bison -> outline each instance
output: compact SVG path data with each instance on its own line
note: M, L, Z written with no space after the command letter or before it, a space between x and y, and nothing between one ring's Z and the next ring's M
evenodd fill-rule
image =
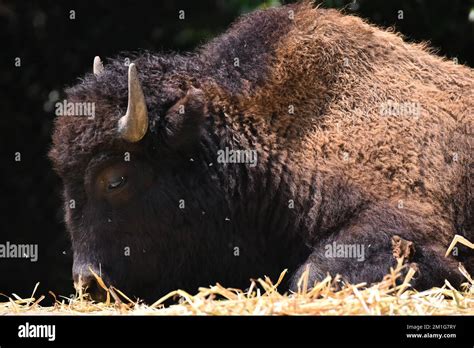
M65 219L74 251L73 278L100 300L100 292L91 271L100 273L105 283L147 301L176 288L190 289L218 282L235 287L246 287L250 278L265 275L275 278L285 268L289 269L287 289L296 289L299 276L308 268L310 282L339 273L345 281L370 283L381 280L395 262L393 243L407 242L411 246L409 260L417 265L418 272L411 285L420 289L442 284L445 279L458 286L463 280L457 264L462 261L470 273L474 270L474 255L462 246L447 258L443 255L455 234L474 240L473 130L474 70L435 55L426 44L406 43L399 34L370 25L360 18L302 3L257 11L242 17L226 32L189 54L158 54L147 52L121 55L102 64L98 56L94 62L94 71L66 91L68 105L93 104L93 117L84 117L75 108L56 119L50 158L63 183Z

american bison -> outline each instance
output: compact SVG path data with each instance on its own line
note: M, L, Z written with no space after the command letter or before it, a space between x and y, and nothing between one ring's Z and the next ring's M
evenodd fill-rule
M107 60L105 66L96 57L93 73L87 74L77 85L67 90L67 104L74 106L56 119L50 158L64 185L65 219L74 252L73 277L100 298L90 269L100 272L105 282L141 299L152 299L177 287L191 290L217 282L234 287L246 287L250 278L265 275L275 278L285 268L291 270L287 288L295 290L298 277L308 266L311 282L334 273L351 282L376 282L394 265L393 244L403 241L412 246L410 261L417 264L418 272L411 284L420 289L443 284L445 278L458 286L463 278L457 268L460 261L473 273L474 255L461 247L448 257L443 256L455 233L474 240L473 134L474 70L437 56L424 44L405 43L399 34L370 25L360 18L302 3L257 11L241 18L225 33L189 54L136 53ZM93 105L94 115L87 115L76 105Z

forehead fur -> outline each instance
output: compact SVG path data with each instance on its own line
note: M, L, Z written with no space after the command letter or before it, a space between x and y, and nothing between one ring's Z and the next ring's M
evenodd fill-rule
M126 112L128 100L128 68L125 64L127 58L136 64L147 104L151 125L158 120L164 105L179 98L186 84L184 76L190 77L189 71L193 68L193 58L176 55L156 56L146 53L139 56L118 57L107 62L104 72L99 76L89 73L76 85L66 90L66 103L93 103L95 113L93 117L78 115L57 116L52 137L53 144L49 154L55 169L60 175L65 176L69 172L85 167L93 155L99 152L129 150L134 147L124 142L117 137L117 122ZM187 74L182 73L187 70Z

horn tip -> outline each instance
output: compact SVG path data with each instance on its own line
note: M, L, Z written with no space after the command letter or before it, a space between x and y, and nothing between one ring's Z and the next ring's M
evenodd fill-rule
M129 66L129 72L133 72L132 71L135 73L137 71L136 64L134 63L130 63Z
M99 75L103 72L104 68L101 60L99 56L95 56L94 58L93 67L93 71L94 75Z

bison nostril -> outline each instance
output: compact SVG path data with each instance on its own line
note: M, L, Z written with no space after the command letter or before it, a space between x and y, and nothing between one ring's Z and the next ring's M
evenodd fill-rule
M101 302L107 301L106 300L106 293L104 289L99 285L95 279L90 283L90 284L86 291L94 301Z
M96 279L93 274L83 275L82 274L78 276L74 276L74 286L76 290L81 291L81 290L85 293L89 294L92 300L99 302L104 302L106 299L106 293L104 289L99 285Z

